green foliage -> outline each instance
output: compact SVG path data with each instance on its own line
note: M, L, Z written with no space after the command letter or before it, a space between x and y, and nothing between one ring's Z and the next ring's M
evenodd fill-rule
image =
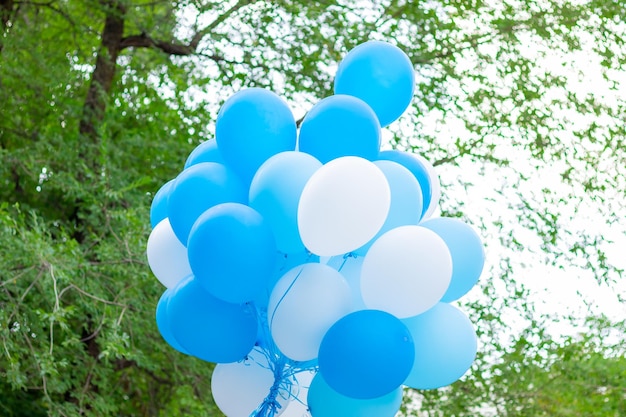
M463 218L480 228L492 256L481 286L464 305L478 326L483 348L470 376L449 388L417 394L420 415L501 415L505 416L578 415L610 416L624 414L623 332L616 343L600 337L606 329L623 329L620 324L585 324L581 337L557 339L549 330L554 320L537 312L524 281L530 264L541 263L612 287L620 297L622 272L607 251L607 235L623 233L626 183L625 103L620 94L626 57L622 3L612 0L540 0L489 2L472 0L404 1L240 1L55 0L43 2L0 1L0 242L0 415L101 416L218 415L210 394L211 365L175 352L162 341L154 321L154 309L162 289L148 270L144 254L149 229L148 210L153 192L179 172L188 153L201 141L211 138L218 106L233 92L247 86L266 86L287 97L300 118L314 102L332 93L332 73L347 50L368 39L384 39L398 44L411 57L417 72L416 96L410 111L387 133L390 145L421 152L439 167L445 191L441 205L444 214ZM115 63L104 45L117 34Z

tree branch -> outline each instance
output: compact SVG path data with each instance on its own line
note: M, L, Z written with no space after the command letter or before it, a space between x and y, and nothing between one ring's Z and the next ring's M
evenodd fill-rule
M120 51L129 48L155 48L160 50L169 55L184 56L195 54L199 44L204 37L235 13L243 7L254 2L251 0L241 0L223 13L212 22L202 29L197 31L193 36L190 41L186 44L178 40L167 41L154 39L144 32L138 35L132 35L122 38L120 44ZM217 62L223 60L223 58L215 55L208 57Z

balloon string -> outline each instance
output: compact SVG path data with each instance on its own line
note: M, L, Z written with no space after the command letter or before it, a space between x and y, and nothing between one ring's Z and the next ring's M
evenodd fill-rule
M294 392L296 385L294 375L299 372L315 370L317 366L315 362L299 362L291 360L282 354L273 341L271 337L267 319L267 315L265 311L257 309L257 315L261 325L262 337L263 341L262 346L258 346L255 350L263 354L267 361L267 367L274 373L274 382L267 396L257 409L250 414L250 417L274 417L278 415L280 410L283 406L280 402L280 398L287 402L294 399L302 403L296 396L300 393ZM265 367L265 365L257 362L261 366Z
M349 257L356 258L357 256L351 252L348 253L346 253L343 257L343 261L341 265L338 269L338 272L342 272L341 271L347 262Z
M272 316L269 321L269 327L272 324L275 314L283 300L293 287L300 276L303 270L304 269L301 269L290 284L286 291L285 292L281 297L277 303L272 314Z

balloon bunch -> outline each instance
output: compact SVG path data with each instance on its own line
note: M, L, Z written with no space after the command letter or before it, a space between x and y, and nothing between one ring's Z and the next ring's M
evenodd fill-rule
M287 104L271 91L255 88L240 91L225 102L216 119L216 139L204 142L190 154L181 173L156 193L151 209L152 232L146 245L149 264L156 277L167 287L157 306L156 319L161 336L176 350L216 364L212 379L212 393L217 404L228 417L267 416L302 416L306 409L313 417L354 416L394 416L400 406L403 386L429 390L453 383L470 368L476 353L476 334L467 316L450 303L471 290L481 274L485 257L481 241L471 227L454 218L433 217L440 195L439 181L432 165L419 155L394 150L380 152L381 130L402 115L413 97L414 73L410 60L400 49L387 43L371 41L350 51L337 70L334 95L319 101L304 118L299 129Z

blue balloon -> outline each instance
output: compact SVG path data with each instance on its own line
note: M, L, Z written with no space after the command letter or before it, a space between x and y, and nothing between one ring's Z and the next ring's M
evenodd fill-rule
M222 164L226 164L225 163L217 146L216 140L207 140L198 145L189 155L185 163L184 168L185 169L202 162L213 162Z
M305 185L314 172L322 166L320 162L309 154L301 152L290 151L280 153L267 160L258 170L251 184L249 194L249 205L261 213L271 227L275 237L278 250L284 253L303 252L305 248L300 237L297 221L298 204Z
M235 362L244 358L254 346L257 334L257 321L253 310L249 305L228 303L214 297L203 289L194 277L190 276L182 281L174 288L167 306L170 327L175 338L182 347L190 354L208 362L225 363Z
M338 393L327 384L319 373L318 373L311 382L307 397L307 403L312 417L394 417L401 406L402 401L403 391L401 386L381 397L369 399L355 399Z
M247 190L233 172L221 164L210 162L205 162L194 165L180 173L172 186L168 200L168 215L172 229L179 240L186 246L190 230L197 219L206 210L218 204L229 202L247 203Z
M188 353L178 342L174 337L171 331L167 307L172 291L173 290L167 289L162 295L157 305L156 312L156 321L159 332L165 341L173 348L181 353L188 354Z
M336 94L348 94L359 98L366 102L375 112L378 117L381 126L385 127L400 117L409 105L413 97L415 81L414 68L408 56L396 46L381 41L369 41L358 46L351 50L340 63L336 76L334 89Z
M239 92L230 97L221 108L218 114L216 122L216 140L222 156L229 166L241 177L245 184L249 184L258 168L271 156L284 151L294 150L296 145L297 128L294 117L286 102L273 92L259 88L250 88Z
M151 204L150 213L150 217L151 227L154 228L159 223L163 220L168 217L167 207L167 203L168 199L174 180L171 180L166 183L158 190L153 199Z
M409 375L403 383L407 386L418 389L436 389L450 384L459 379L471 366L475 358L477 350L477 339L472 323L464 313L448 303L439 303L431 309L417 316L402 320L411 333L415 343L415 359L413 367Z
M415 347L412 337L405 325L396 317L386 312L375 310L360 310L347 315L340 319L328 330L321 343L319 354L319 371L332 389L345 396L360 399L371 399L386 395L397 389L407 377L412 368L415 355Z
M301 125L298 142L299 150L312 155L323 163L344 156L356 156L371 160L375 159L378 155L381 139L380 125L374 112L367 104L358 98L346 95L336 95L325 98L315 105L306 115Z
M416 179L408 169L396 162L385 160L373 162L383 171L389 184L391 192L391 202L389 212L384 224L374 238L360 248L353 252L364 255L374 242L377 239L386 232L397 227L407 225L418 225L423 209L423 199L421 187Z
M408 169L416 178L422 190L423 201L422 212L420 218L425 214L430 204L432 197L432 186L430 176L425 166L416 158L410 153L396 150L382 151L377 158L380 160L389 160L398 163Z
M194 224L189 236L188 245L188 256L191 269L199 283L212 295L227 302L240 303L251 301L263 291L274 270L276 247L271 230L260 214L255 210L245 205L237 203L224 203L213 207L203 213Z
M469 225L458 219L441 217L425 220L420 225L433 231L441 237L449 248L452 259L453 270L450 284L441 301L450 302L458 299L470 291L477 282L483 270L485 259L484 249L480 237Z

